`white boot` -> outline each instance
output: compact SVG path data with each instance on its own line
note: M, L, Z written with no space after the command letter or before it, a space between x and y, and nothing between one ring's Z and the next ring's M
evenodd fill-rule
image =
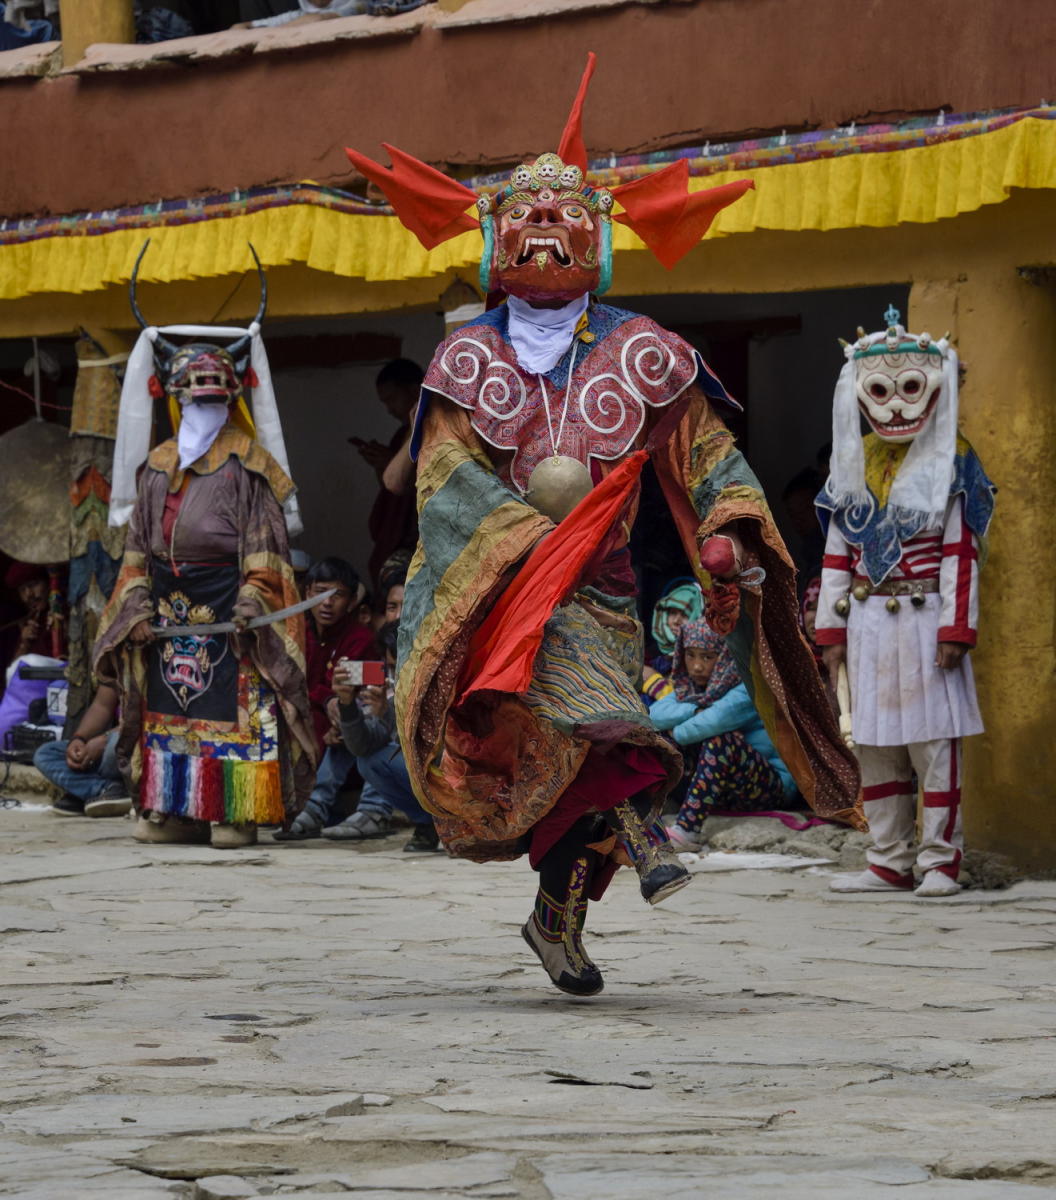
M921 882L915 889L915 895L925 898L951 896L957 894L961 889L961 885L945 873L937 869L926 871Z
M870 869L855 874L837 875L830 883L830 890L835 892L846 893L870 892L875 893L899 893L904 894L912 889L892 884Z

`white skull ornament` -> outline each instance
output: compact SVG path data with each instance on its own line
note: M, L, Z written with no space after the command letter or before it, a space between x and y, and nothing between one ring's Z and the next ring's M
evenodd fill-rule
M900 324L891 324L880 341L862 337L854 348L855 388L859 408L876 434L887 442L909 442L920 434L936 409L943 385L943 352L928 334L911 335Z

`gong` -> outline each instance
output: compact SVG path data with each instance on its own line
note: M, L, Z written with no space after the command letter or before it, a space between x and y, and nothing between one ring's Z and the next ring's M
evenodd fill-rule
M0 549L15 559L34 564L51 564L68 561L70 540L70 481L69 434L65 428L54 423L33 419L0 436Z
M525 499L539 511L559 524L594 487L589 469L580 461L571 457L557 454L540 462L530 474Z

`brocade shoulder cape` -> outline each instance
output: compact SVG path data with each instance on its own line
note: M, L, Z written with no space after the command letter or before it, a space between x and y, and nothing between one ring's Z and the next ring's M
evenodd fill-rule
M691 345L647 317L594 302L581 317L570 349L542 378L519 367L509 335L509 311L505 303L457 330L440 344L422 384L426 392L442 396L471 413L472 428L490 447L513 452L508 479L524 495L533 468L554 453L568 454L591 466L596 480L599 462L616 462L632 450L647 425L697 383L711 400L739 408Z
M922 532L925 522L923 515L902 513L886 502L891 480L887 478L886 487L881 484L883 462L890 457L893 447L873 432L863 438L866 464L866 501L858 505L837 502L830 491L831 476L814 501L825 534L833 521L845 541L861 550L861 563L873 585L879 585L902 559L902 545ZM963 496L965 525L984 543L994 511L996 487L988 477L977 455L967 439L958 435L950 497Z

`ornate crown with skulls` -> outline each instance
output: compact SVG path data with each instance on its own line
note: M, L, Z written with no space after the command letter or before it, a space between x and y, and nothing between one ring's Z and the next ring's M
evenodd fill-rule
M665 267L671 268L703 237L717 213L755 185L748 179L690 193L687 161L683 158L641 179L609 189L591 187L587 181L588 163L582 135L582 110L597 58L591 52L557 150L515 167L506 185L496 193L477 193L417 159L383 142L394 165L386 168L357 151L345 148L349 158L361 173L381 188L402 223L430 250L479 224L484 240L480 281L485 292L495 288L528 299L569 297L606 290L611 279L611 218L631 228ZM473 205L477 221L466 211ZM617 202L624 211L614 213Z

